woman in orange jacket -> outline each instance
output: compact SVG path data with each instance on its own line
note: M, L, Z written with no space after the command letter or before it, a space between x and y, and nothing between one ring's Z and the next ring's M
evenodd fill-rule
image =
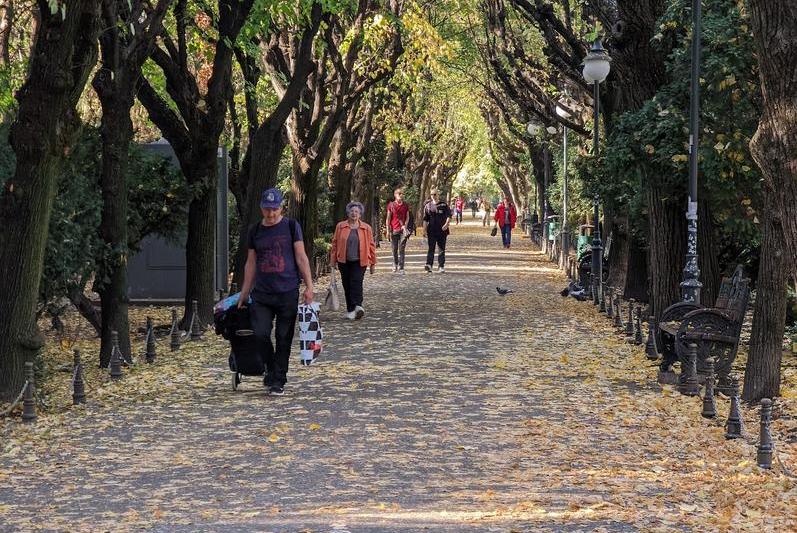
M366 268L370 267L371 274L375 273L376 253L373 232L371 226L362 221L363 205L358 202L351 202L346 207L347 219L338 223L335 229L330 252L330 266L339 269L344 289L347 307L346 319L361 319L365 312L362 305L363 299L363 282Z

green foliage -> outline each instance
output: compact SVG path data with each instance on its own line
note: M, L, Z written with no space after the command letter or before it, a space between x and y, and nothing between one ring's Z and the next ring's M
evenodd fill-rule
M757 246L759 230L755 207L760 204L759 174L750 154L748 143L757 126L760 97L753 41L746 15L739 7L720 0L704 1L703 32L703 58L701 66L701 120L698 152L702 195L710 200L714 222L719 225L719 240L722 244L721 259L729 261L741 254L753 262L752 251ZM617 118L610 137L597 164L593 156L585 156L575 163L576 172L583 182L585 195L591 196L596 192L620 209L627 209L631 216L633 230L642 241L646 232L646 208L643 191L648 180L654 180L685 206L689 171L689 80L691 36L683 29L691 26L686 0L674 0L660 23L661 32L655 39L676 38L678 43L668 61L668 74L671 81L639 110Z
M68 295L73 289L82 290L105 258L105 248L99 236L102 202L99 180L101 157L101 146L98 131L92 128L86 128L63 164L51 218L39 299L43 307ZM140 148L134 147L130 150L127 176L128 184L128 249L134 252L147 235L156 233L168 239L177 239L184 231L189 195L185 182L170 162L160 157L147 154ZM14 153L7 141L7 126L0 128L0 185L13 174L15 163ZM102 285L102 280L97 280L97 286Z

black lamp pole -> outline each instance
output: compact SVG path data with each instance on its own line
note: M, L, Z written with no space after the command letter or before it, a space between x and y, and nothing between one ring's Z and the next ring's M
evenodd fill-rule
M594 200L593 238L592 242L591 271L593 275L594 290L592 290L593 300L593 304L598 305L600 301L599 295L602 288L602 258L603 252L599 224L599 197L596 193ZM597 160L599 153L599 116L600 112L599 87L599 81L595 81L593 92L594 105L593 152Z
M684 277L681 284L683 301L700 304L702 284L699 280L699 274L697 244L697 203L698 181L698 154L700 97L699 88L701 45L701 0L692 0L693 32L691 55L690 135L689 142L690 151L689 198L686 216L688 223L688 235L686 259L686 265L683 272Z

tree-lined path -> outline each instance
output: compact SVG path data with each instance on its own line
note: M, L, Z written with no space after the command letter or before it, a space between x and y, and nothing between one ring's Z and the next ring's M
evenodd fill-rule
M388 273L389 248L381 248L379 272L366 278L365 319L355 322L344 320L341 313L322 315L327 334L325 354L311 368L299 367L295 351L285 397L268 397L254 378L232 393L226 367L226 342L212 334L172 355L161 346L155 367L139 365L118 384L103 384L90 395L88 405L45 417L30 427L7 423L0 431L0 531L72 530L399 532L715 530L766 523L780 532L797 528L794 507L797 491L792 481L757 469L749 442L723 440L721 424L700 418L699 400L683 398L654 384L654 374L641 349L625 344L589 304L560 297L563 274L517 235L509 252L479 224L453 227L445 274L422 272L425 250L419 237L410 240L407 275ZM496 293L497 284L515 290L504 298ZM720 421L727 412L727 401L719 400Z

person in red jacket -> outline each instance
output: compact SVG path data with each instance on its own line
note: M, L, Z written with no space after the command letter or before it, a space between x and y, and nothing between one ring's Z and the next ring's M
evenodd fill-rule
M517 212L515 207L507 196L504 196L501 203L497 207L494 218L501 230L503 245L505 249L509 249L511 242L511 231L515 226L517 218Z

